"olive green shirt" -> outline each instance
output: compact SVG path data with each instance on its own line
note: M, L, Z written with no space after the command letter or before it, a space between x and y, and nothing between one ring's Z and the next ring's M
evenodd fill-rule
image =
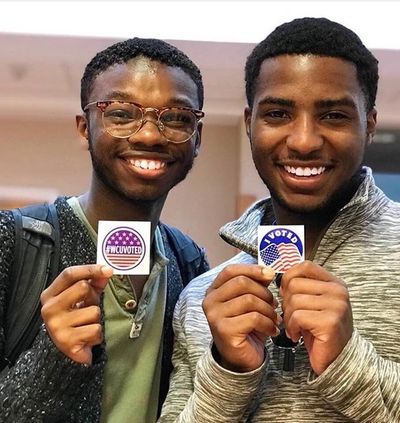
M161 234L157 227L155 234L153 265L139 302L131 285L128 276L114 276L106 287L104 295L105 333L107 360L105 370L102 403L102 422L135 423L148 423L156 421L157 415L162 353L162 336L166 298L167 276L166 267L168 260L165 256ZM97 235L87 220L80 206L77 197L67 200L74 211L83 222L92 236L93 241L97 243Z

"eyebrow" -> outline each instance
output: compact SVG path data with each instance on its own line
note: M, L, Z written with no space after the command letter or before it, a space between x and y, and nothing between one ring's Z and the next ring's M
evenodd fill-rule
M111 99L109 100L113 99L125 101L125 100L128 101L130 100L130 94L129 96L126 92L120 91L112 91L108 93L107 94L104 99L106 100Z
M296 103L292 100L269 96L267 96L262 99L262 100L258 102L258 106L261 106L269 104L280 106L289 107L294 107Z
M109 92L104 100L119 100L129 102L136 102L133 98L132 100L132 95L122 91L113 91ZM176 106L174 107L179 107L198 108L194 106L194 105L188 98L184 97L174 97L169 99L168 104L169 107Z
M328 108L344 106L354 108L356 108L356 105L352 99L348 97L343 97L339 98L323 100L319 100L314 103L317 108L324 108L328 109ZM269 104L286 107L296 107L296 102L292 100L287 99L278 97L266 96L262 100L258 102L258 106L263 106Z
M320 108L331 108L341 106L345 106L353 108L357 108L355 102L351 99L347 97L341 97L343 98L333 99L321 100L316 102L315 105Z

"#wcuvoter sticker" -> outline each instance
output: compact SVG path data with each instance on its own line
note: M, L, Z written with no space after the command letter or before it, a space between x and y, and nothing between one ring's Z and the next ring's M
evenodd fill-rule
M258 228L258 264L269 266L274 269L276 273L283 273L294 265L304 261L304 225L275 226L261 225Z
M149 274L150 266L150 222L122 221L99 221L98 232L97 257L97 263L108 265L114 269L114 274L121 275L145 275Z

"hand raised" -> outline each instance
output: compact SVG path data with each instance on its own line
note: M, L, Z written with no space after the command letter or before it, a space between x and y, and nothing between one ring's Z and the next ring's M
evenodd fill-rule
M264 350L266 338L277 334L280 319L275 310L277 304L267 287L276 274L272 269L256 265L240 265L228 265L217 277L209 288L203 303L203 309L208 321L213 337L215 345L221 357L221 364L228 369L239 372L247 372L257 368L264 362Z
M41 313L49 335L59 350L76 362L89 365L92 363L92 346L102 343L102 328L100 322L100 296L112 274L112 268L100 265L82 265L66 268L41 295L42 308Z
M280 291L283 301L284 320L287 334L295 343L302 335L309 357L311 366L316 374L321 374L338 356L351 337L353 330L353 324L352 313L348 290L343 282L322 267L308 260L288 270L283 276Z

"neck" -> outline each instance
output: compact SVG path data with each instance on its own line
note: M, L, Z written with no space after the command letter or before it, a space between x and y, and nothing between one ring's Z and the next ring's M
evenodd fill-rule
M361 167L351 178L333 193L325 205L319 209L314 211L301 213L290 209L281 202L272 197L272 201L276 222L283 225L305 225L305 245L306 243L305 254L306 258L312 258L312 254L314 250L318 245L321 238L336 215L343 206L349 202L361 184L365 174Z
M97 233L98 227L98 220L140 221L151 221L151 242L153 241L155 229L159 221L162 209L167 196L166 195L160 199L153 201L138 201L127 198L109 190L91 186L90 190L78 198L81 206L89 222Z
M313 251L337 212L337 210L332 211L332 210L314 214L310 213L296 213L286 209L273 200L272 201L274 212L276 219L276 223L282 225L304 225L305 235L305 255L306 259L310 258Z

